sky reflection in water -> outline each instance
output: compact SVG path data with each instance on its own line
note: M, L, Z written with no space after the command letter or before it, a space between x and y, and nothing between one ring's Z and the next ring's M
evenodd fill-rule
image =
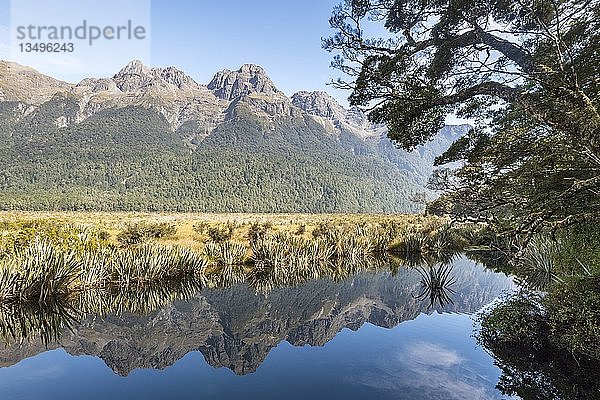
M87 355L73 356L61 348L46 351L43 347L11 346L0 352L0 394L1 399L206 399L281 399L502 399L495 388L500 372L494 365L491 357L474 343L472 318L465 314L419 314L427 309L427 303L419 304L417 299L419 276L415 270L393 277L386 273L367 273L342 282L316 281L297 288L278 289L266 296L249 294L247 288L215 289L188 303L176 304L169 312L180 316L173 323L180 331L157 338L157 332L165 331L160 322L169 313L163 310L146 317L113 317L85 322L61 344L72 354L95 354L105 359ZM457 280L454 312L471 312L512 286L509 279L484 270L465 260L455 262ZM290 317L293 321L286 321L286 309L302 298L310 298L310 314ZM214 316L207 335L195 324L202 313ZM244 360L245 367L233 373L231 364ZM327 311L333 296L339 311ZM139 368L139 365L152 365L162 369ZM114 340L131 347L120 347L110 342ZM311 341L325 346L299 345ZM168 358L174 352L173 363L158 358ZM263 311L280 307L278 312ZM225 343L214 341L225 336ZM205 338L202 344L194 335ZM266 314L257 313L256 306ZM124 376L116 374L107 364ZM146 331L147 339L139 334Z

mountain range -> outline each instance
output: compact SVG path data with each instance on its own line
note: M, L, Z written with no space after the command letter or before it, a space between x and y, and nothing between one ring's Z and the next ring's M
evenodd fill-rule
M433 160L467 130L468 126L448 126L432 141L412 152L400 150L387 138L386 127L369 123L365 114L357 108L345 109L326 93L301 91L289 98L277 88L262 67L247 63L236 71L224 70L216 73L208 85L200 84L176 67L151 68L135 59L110 78L87 78L76 84L60 81L18 64L0 60L0 209L38 209L256 212L413 212L421 210L426 181L433 168Z

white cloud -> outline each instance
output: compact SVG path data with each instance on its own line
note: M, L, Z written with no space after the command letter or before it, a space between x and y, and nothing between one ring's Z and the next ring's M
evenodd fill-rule
M412 345L405 354L402 354L401 357L420 364L434 367L449 368L456 365L461 364L464 360L456 351L448 349L434 343L422 342L417 342Z
M466 359L457 351L439 344L417 340L405 343L395 350L392 357L377 357L373 359L372 364L356 375L349 376L353 383L371 387L377 390L389 392L391 398L393 393L402 393L408 390L420 393L419 399L430 398L444 398L450 400L470 399L475 400L491 400L496 398L494 391L494 383L481 375L471 360Z

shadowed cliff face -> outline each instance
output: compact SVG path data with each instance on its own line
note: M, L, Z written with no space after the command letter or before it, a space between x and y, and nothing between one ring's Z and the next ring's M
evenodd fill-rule
M117 374L126 375L136 368L148 368L161 369L171 365L191 351L200 351L208 363L215 367L227 367L239 375L254 372L272 349L284 340L295 346L323 346L345 327L355 331L367 322L381 327L390 328L430 310L451 312L474 313L513 285L508 277L490 272L465 259L459 259L453 263L453 303L442 308L417 299L421 286L421 276L416 269L401 269L395 276L388 272L364 272L346 280L335 282L328 279L313 280L296 287L275 289L266 294L258 294L244 284L218 289L206 289L187 301L175 301L144 316L139 316L128 313L103 317L88 316L70 332L64 332L59 342L49 344L47 348L37 339L22 345L12 345L0 350L0 365L9 366L48 349L62 347L72 355L91 355L99 357Z

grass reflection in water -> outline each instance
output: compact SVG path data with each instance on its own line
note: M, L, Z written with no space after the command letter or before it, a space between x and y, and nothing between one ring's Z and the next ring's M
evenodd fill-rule
M420 293L415 294L416 298L443 305L451 302L452 269L446 265L459 250L443 250L438 237L428 241L424 235L417 240L410 238L396 247L390 245L391 235L358 227L350 232L339 229L331 229L311 240L282 233L271 235L258 235L247 245L233 242L207 243L201 253L177 246L144 245L121 248L102 247L75 251L61 249L44 240L35 240L25 249L2 259L0 269L0 331L6 343L24 341L38 334L45 344L57 340L61 332L72 328L73 324L88 314L101 315L128 312L146 314L174 300L188 299L206 287L221 288L244 282L257 292L266 293L278 287L295 286L312 279L327 278L337 281L353 276L360 272L388 268L393 273L401 268L416 268L422 276Z

